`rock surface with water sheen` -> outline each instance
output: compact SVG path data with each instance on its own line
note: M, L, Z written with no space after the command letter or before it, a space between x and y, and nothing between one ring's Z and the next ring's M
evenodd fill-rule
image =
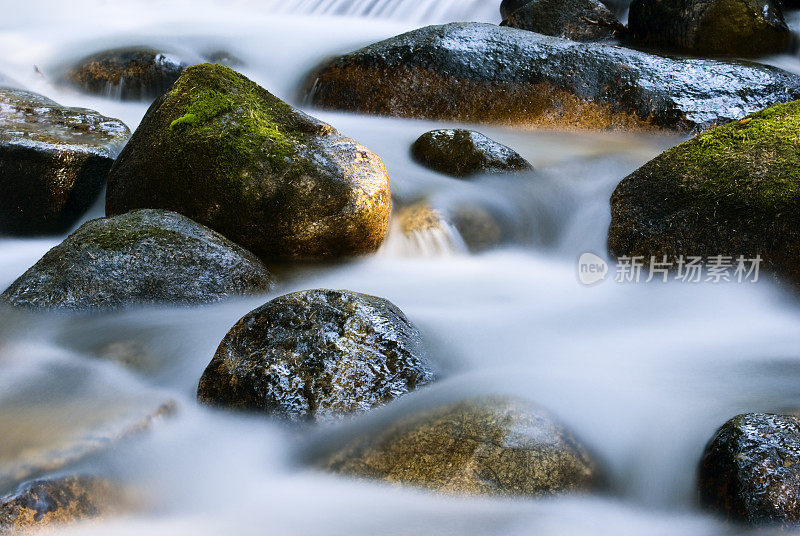
M637 44L663 48L699 55L753 56L786 52L791 38L791 33L784 19L780 0L634 0L630 6L629 17L630 36Z
M516 29L478 23L454 23L415 30L332 60L316 70L308 79L309 101L319 107L385 115L546 127L606 129L637 129L658 127L692 132L735 119L777 103L800 98L800 77L772 67L747 63L661 57L604 44L579 43Z
M137 304L192 304L216 302L234 296L267 291L271 285L271 276L261 261L250 252L231 242L219 234L177 213L159 210L140 210L118 216L89 221L48 253L9 287L0 297L0 301L17 307L70 309L81 310L122 307Z
M473 174L531 171L533 166L514 150L493 140L478 132L460 129L445 129L427 132L415 141L411 149L412 157L419 163L435 171L457 177L466 177Z
M795 523L800 521L800 417L789 415L756 414L738 415L720 428L706 448L699 467L698 479L702 504L731 519L755 524L766 523Z
M15 492L0 498L0 533L17 533L49 528L88 519L97 518L120 510L125 500L121 491L109 481L100 478L88 476L66 476L56 478L34 480L21 485Z
M220 65L203 64L187 68L173 88L153 104L109 174L106 211L110 216L139 208L159 208L176 211L212 228L263 258L334 258L374 252L383 241L391 208L389 177L380 158L365 147L339 133L332 127L293 108L237 72Z
M432 381L435 377L417 329L395 305L384 299L348 291L320 290L298 292L277 298L245 316L229 331L203 375L198 386L198 400L209 405L265 412L283 419L321 421L368 410L386 403Z
M59 234L68 230L93 204L102 190L109 169L130 135L130 131L121 121L107 117L88 109L64 107L41 95L18 89L0 88L0 219L0 234L23 235Z
M526 401L512 398L489 397L470 399L413 414L376 431L367 433L321 462L321 466L332 472L417 486L447 493L501 495L547 495L565 492L590 490L598 483L598 467L587 451L567 430L545 411Z
M80 60L67 71L62 77L65 82L88 93L118 98L122 100L153 100L171 87L186 67L187 63L173 55L149 48L141 47L123 48L102 51Z
M507 26L577 41L591 42L612 40L625 33L625 28L608 8L598 0L531 0L507 15L504 22Z
M675 262L682 256L729 257L728 262L738 267L736 260L741 256L747 259L761 258L760 272L776 272L796 283L800 282L800 142L800 101L775 106L717 128L667 151L637 170L618 185L611 198L611 222L608 244L612 256L642 256L646 259L667 257ZM737 279L732 268L729 277Z

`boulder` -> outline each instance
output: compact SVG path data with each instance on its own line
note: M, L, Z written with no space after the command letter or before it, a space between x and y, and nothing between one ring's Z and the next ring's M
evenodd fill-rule
M0 301L17 307L74 309L82 310L121 307L136 304L192 304L216 302L234 296L268 291L271 285L271 275L257 257L219 234L176 213L158 210L141 210L118 216L89 221L48 253L9 287L0 297Z
M754 524L769 523L797 523L800 519L800 418L789 415L776 415L755 413L740 415L727 422L719 429L706 448L699 466L698 479L701 504L732 520Z
M276 298L242 318L228 333L201 378L198 389L198 400L208 405L264 412L289 420L323 421L367 410L386 403L433 380L434 376L417 330L398 308L385 299L347 291L308 290Z
M585 42L606 41L615 39L625 33L625 28L608 8L598 0L532 0L507 16L505 22L507 26L573 40Z
M82 59L68 69L61 77L65 82L88 93L106 96L124 100L153 100L171 87L186 67L186 63L176 56L160 51L143 47L113 49L102 51Z
M456 177L465 177L473 174L530 171L534 168L520 155L512 149L493 140L478 132L460 129L448 129L431 131L424 134L412 145L411 152L414 160L426 167L438 172Z
M22 485L13 493L0 498L0 533L16 533L60 525L103 516L121 510L125 500L121 491L109 481L95 477L70 475L51 479L42 479L28 482Z
M630 38L637 44L699 55L742 56L755 56L781 53L787 50L792 36L783 16L780 3L770 0L634 0L630 6L629 17Z
M372 252L379 247L385 235L391 204L388 174L380 158L366 148L336 131L333 127L296 110L245 77L224 66L207 64L189 67L171 90L160 97L151 107L109 174L106 211L110 216L138 208L159 208L176 211L208 226L264 258L316 258L349 256Z
M0 219L0 234L23 235L59 234L68 230L93 204L102 190L107 175L116 157L130 135L130 131L121 121L103 116L91 110L64 107L41 95L18 89L0 88Z
M800 120L800 101L775 106L707 132L664 153L637 170L618 185L611 198L612 221L609 232L608 246L612 256L667 257L676 263L680 256L726 257L751 259L762 258L760 270L777 271L796 283L800 282Z
M666 58L604 44L574 42L507 27L478 23L454 23L415 30L329 61L314 72L307 81L308 101L315 106L356 112L470 122L484 122L548 128L631 129L665 128L686 131L702 130L780 102L786 102L800 97L800 77L775 68L756 64L710 60Z
M587 491L599 483L598 467L588 452L567 430L545 411L525 401L512 398L486 397L466 400L413 414L355 439L343 448L320 460L318 465L332 472L416 486L446 493L500 495L547 495L575 491Z
M510 15L514 12L533 0L502 0L500 7L500 12L503 20L507 20Z

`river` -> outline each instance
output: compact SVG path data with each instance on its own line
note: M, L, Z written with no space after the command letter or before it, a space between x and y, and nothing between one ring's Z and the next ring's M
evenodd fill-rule
M272 294L203 307L134 309L95 316L29 315L0 310L0 463L57 443L168 400L176 401L176 414L155 423L149 431L80 462L76 468L111 475L141 493L146 504L138 514L62 529L69 534L262 534L299 536L420 535L728 534L733 530L695 507L695 469L705 443L723 422L741 412L787 410L800 407L800 303L766 279L756 284L615 283L612 278L590 288L577 281L577 259L584 251L604 255L611 191L626 174L684 138L649 134L547 132L475 127L515 149L535 165L538 171L519 178L487 177L465 183L436 175L411 162L407 148L422 133L443 124L306 110L377 152L388 166L395 198L407 201L423 194L446 201L478 199L502 212L518 232L515 242L482 254L468 254L457 239L432 235L413 242L395 231L377 256L338 266L303 270L285 277ZM299 81L320 60L423 25L456 20L498 21L499 0L238 0L14 1L7 0L0 26L0 72L63 104L92 108L136 127L147 105L83 95L54 84L55 72L74 59L113 45L144 44L163 47L190 60L221 49L243 60L242 72L287 101L300 106ZM196 383L225 333L241 316L271 298L297 289L344 288L385 297L399 306L420 329L444 380L357 421L297 432L266 419L206 410L195 402ZM417 404L475 393L520 394L551 410L586 442L607 468L610 489L601 495L537 500L452 498L325 475L304 467L299 461L304 450L351 426L369 426L384 413L409 411ZM56 239L0 239L0 286L4 288L60 240ZM797 59L786 55L769 61L797 71ZM99 204L85 218L100 217L104 211Z

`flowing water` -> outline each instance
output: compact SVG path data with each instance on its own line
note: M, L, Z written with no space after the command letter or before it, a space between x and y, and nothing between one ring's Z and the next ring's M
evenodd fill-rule
M215 534L333 535L726 534L733 530L695 508L694 471L705 443L724 420L744 411L786 411L800 406L800 306L795 297L764 280L756 284L620 284L610 281L588 288L577 279L577 258L584 252L604 253L611 192L622 177L681 138L610 133L560 133L481 128L488 135L519 150L539 171L522 177L486 177L464 182L438 176L412 163L407 147L423 132L442 124L311 111L380 154L389 168L394 196L403 201L426 195L443 203L480 201L502 215L516 231L514 244L483 254L468 254L454 229L408 238L395 231L377 256L339 266L304 270L286 277L273 294L206 307L141 309L96 316L48 316L0 311L0 474L20 459L35 459L56 446L103 431L110 434L171 399L176 412L155 422L149 431L75 461L71 468L113 476L142 495L141 513L64 530L75 534ZM56 85L55 75L69 60L112 45L151 44L190 59L221 49L241 59L240 70L276 94L299 106L298 82L320 60L424 24L455 20L495 20L500 0L380 0L366 1L148 0L63 2L31 0L5 7L0 25L0 72L64 104L94 108L136 127L147 106L82 95ZM392 299L418 326L445 380L353 422L298 432L263 418L208 411L193 400L197 382L223 336L239 317L277 294L317 287L344 288ZM537 500L451 498L320 474L301 465L302 452L336 435L436 401L479 392L522 395L548 408L576 431L608 469L609 489L601 495ZM6 286L60 239L0 240L0 286ZM86 218L103 215L99 204Z

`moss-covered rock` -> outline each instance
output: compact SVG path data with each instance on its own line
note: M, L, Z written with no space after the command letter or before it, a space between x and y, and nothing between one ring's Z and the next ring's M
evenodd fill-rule
M609 249L614 256L628 255L661 258L665 255L672 259L692 255L707 257L720 255L752 259L759 255L764 259L761 267L779 272L800 283L800 135L800 101L775 106L720 127L671 149L637 170L618 185L611 199L612 220L609 235Z
M516 29L480 23L454 23L415 30L329 61L313 72L306 82L308 101L319 107L385 115L518 125L527 127L601 129L647 129L662 128L696 131L737 118L774 104L800 98L800 77L778 69L755 64L709 60L668 58L599 43L580 43Z
M0 498L0 532L5 533L27 532L33 529L56 526L99 517L121 511L126 500L120 489L109 481L92 476L66 476L52 479L42 479L28 482L22 485L13 493Z
M505 24L511 27L578 41L588 42L612 40L624 34L625 28L608 8L598 0L532 0L505 16Z
M198 400L209 405L265 412L289 420L325 420L366 410L381 405L433 380L434 374L426 356L418 331L398 308L385 299L347 291L310 290L279 297L243 317L227 334L201 379L198 388Z
M512 149L493 140L478 132L460 129L446 129L427 132L415 141L411 149L413 158L419 163L435 171L457 177L462 177L482 173L494 173L528 171L533 169L530 163Z
M566 429L540 408L519 399L490 397L472 399L439 407L408 416L376 432L368 433L321 461L319 465L333 472L412 485L448 493L506 495L543 495L590 489L598 483L598 467L586 450Z
M187 66L185 62L173 55L149 48L140 47L108 49L79 60L61 76L65 82L86 92L126 100L152 100L170 88Z
M800 519L800 418L791 415L745 414L733 418L719 429L706 448L699 466L698 479L701 502L705 507L713 510L732 520L756 524L765 523L797 523Z
M384 238L391 205L389 179L383 163L374 153L327 125L296 110L245 77L224 66L205 64L188 68L171 90L155 101L110 172L107 193L107 214L114 215L138 208L160 208L177 211L225 235L262 257L313 258L355 255L375 251Z
M19 278L0 296L0 301L18 307L80 309L115 308L135 304L191 304L216 302L232 296L267 291L271 285L271 275L257 257L219 234L176 213L159 210L141 210L114 217L89 221L52 250Z
M95 201L102 190L109 169L130 135L130 131L121 121L103 116L91 110L64 107L41 95L18 89L0 88L0 220L0 234L26 235L58 234L67 231Z
M630 36L636 43L699 55L755 56L785 52L790 42L791 33L784 20L780 3L772 0L634 0L629 10L629 22Z

